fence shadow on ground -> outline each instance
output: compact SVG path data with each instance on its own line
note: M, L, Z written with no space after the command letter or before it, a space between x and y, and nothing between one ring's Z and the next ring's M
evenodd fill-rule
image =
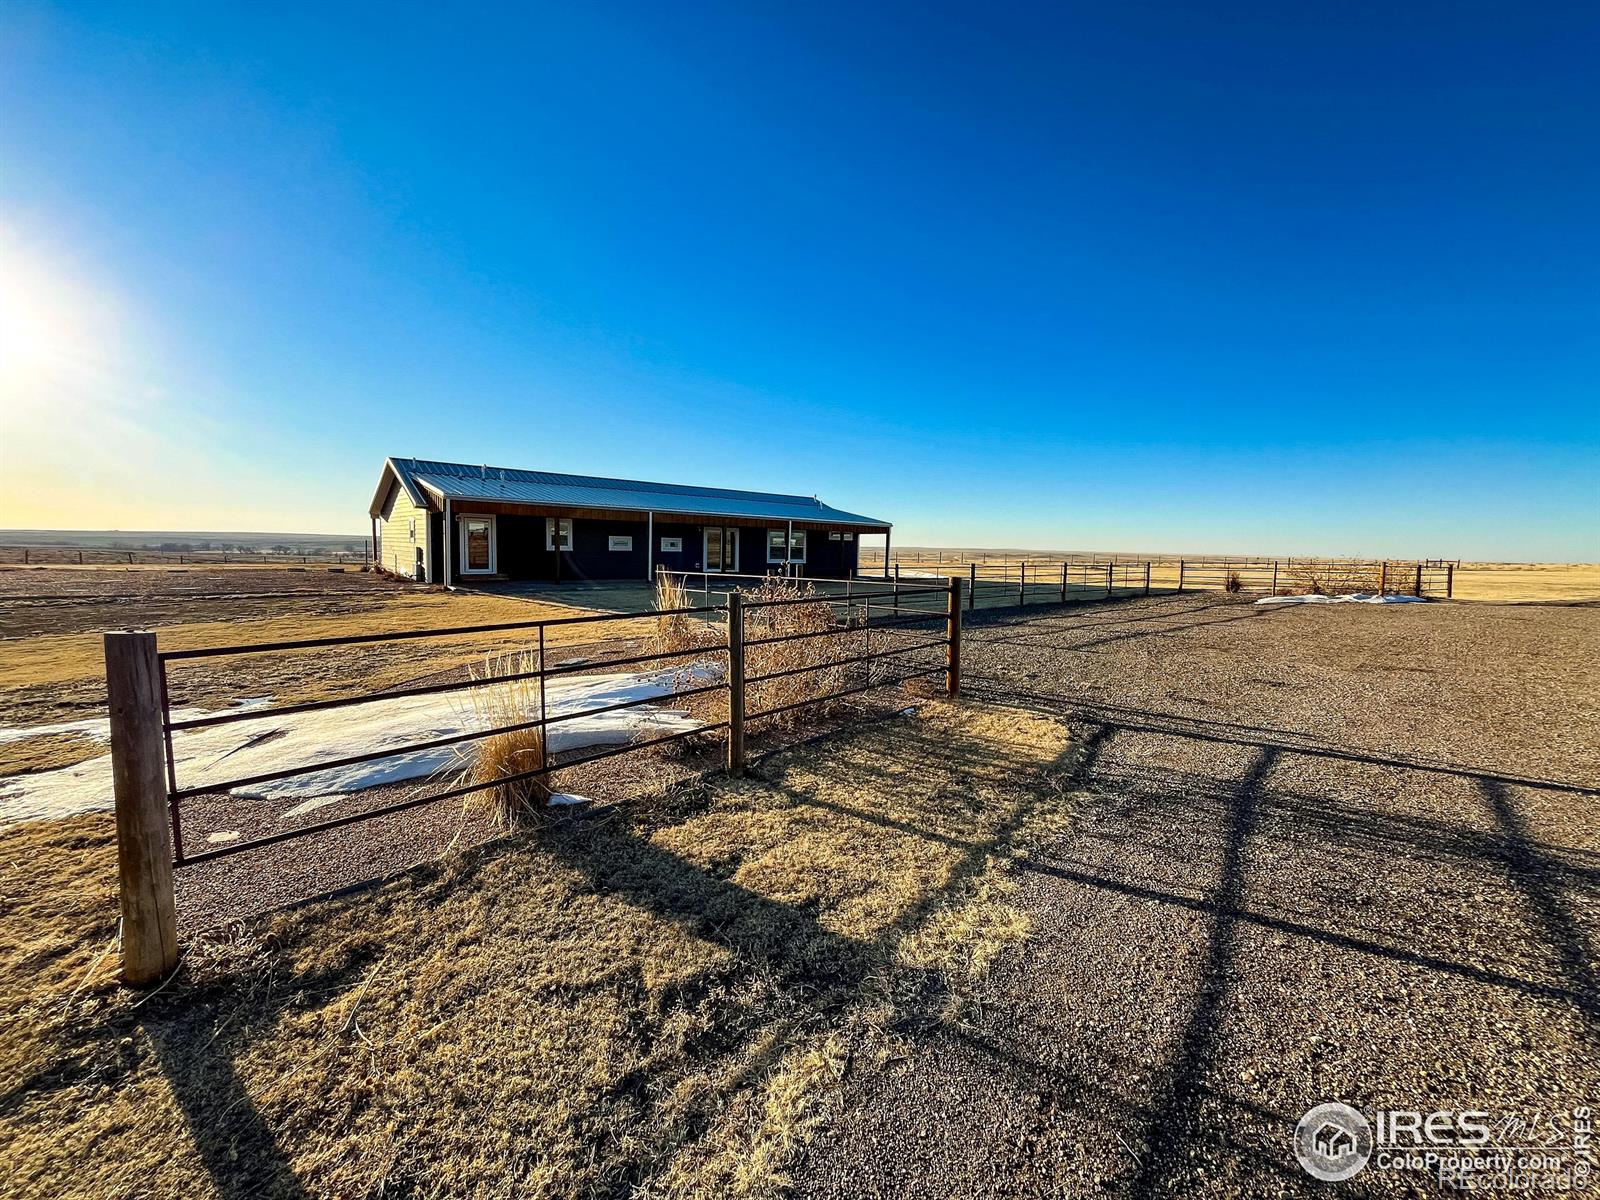
M1140 709L1082 704L1007 688L1007 700L1058 716L1093 723L1108 747L1142 748L1129 765L1101 756L1088 785L1153 861L1172 854L1173 828L1217 830L1221 848L1209 883L1189 883L1176 866L1171 879L1122 879L1064 849L1021 868L1090 891L1190 910L1209 919L1190 1005L1161 1074L1164 1080L1144 1118L1144 1145L1129 1193L1142 1198L1172 1194L1192 1146L1202 1140L1250 1156L1218 1113L1239 1103L1219 1079L1223 1011L1235 989L1241 931L1255 929L1454 980L1454 988L1488 988L1526 1003L1554 1003L1573 1015L1574 1057L1600 1048L1600 985L1595 970L1597 946L1579 913L1600 899L1600 854L1541 841L1532 831L1517 791L1541 791L1575 800L1600 796L1597 785L1513 776L1456 764L1371 753L1280 730L1197 720ZM1272 776L1303 755L1340 770L1428 773L1461 796L1461 818L1407 814L1298 782L1274 783ZM1435 877L1461 878L1463 887L1487 897L1476 935L1445 933L1443 923L1425 916ZM1236 780L1160 767L1157 743L1170 747L1169 761L1182 762L1181 745L1197 741L1232 746L1244 768ZM1423 913L1373 912L1365 887L1387 863L1400 891L1423 905ZM1264 858L1297 865L1292 891L1263 894ZM1294 1117L1274 1113L1287 1131Z

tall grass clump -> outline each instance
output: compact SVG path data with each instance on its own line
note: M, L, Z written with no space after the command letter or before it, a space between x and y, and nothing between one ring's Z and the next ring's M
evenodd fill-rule
M467 810L485 816L498 828L507 829L524 825L545 811L551 792L547 775L518 779L518 775L542 766L545 761L544 728L535 726L463 743L462 753L466 761L457 783L489 785L464 797ZM538 678L523 678L466 689L475 722L479 728L496 728L541 718L541 699ZM539 670L538 652L520 651L487 656L482 665L468 668L474 680L495 680Z
M845 629L836 621L831 603L810 584L771 576L758 586L742 591L746 604L777 600L803 601L774 607L745 609L746 677L810 667L819 668L747 686L746 701L748 711L754 712L815 699L849 687L863 664L845 664L838 661L852 655L852 644ZM768 718L780 724L795 724L825 713L837 705L838 701L826 701ZM750 641L799 633L818 635L762 645L748 645Z
M704 622L696 622L693 616L672 611L692 606L684 581L684 576L659 568L655 580L654 604L659 614L655 620L654 642L657 653L670 653L697 648L706 642Z
M1229 570L1226 577L1224 587L1225 591L1229 594L1237 594L1243 591L1243 582L1237 570Z

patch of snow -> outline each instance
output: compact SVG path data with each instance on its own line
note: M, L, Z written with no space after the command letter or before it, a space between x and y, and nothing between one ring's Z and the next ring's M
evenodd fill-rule
M1311 595L1273 596L1259 599L1255 603L1259 606L1308 604L1338 604L1342 603L1393 604L1427 603L1428 598L1406 595L1387 594L1381 595L1359 592L1339 596Z
M208 843L215 844L225 844L238 840L240 836L239 831L222 831L209 834L206 839Z
M177 732L173 734L174 762L180 788L195 787L482 730L486 726L462 692L374 701L363 705ZM464 764L474 743L468 742L233 789L233 794L249 798L301 802L283 814L285 818L305 813L351 791L431 776ZM71 815L112 808L110 757L105 755L72 766L0 779L0 826L27 820ZM552 717L628 702L660 698L718 677L720 664L706 663L685 669L559 677L547 681L547 712ZM703 725L683 711L644 704L637 707L565 720L548 727L547 745L552 754L695 730ZM55 726L3 730L14 738L35 736ZM104 720L71 724L94 736L106 726ZM198 710L184 710L179 719L211 715ZM263 699L248 702L254 708L269 703Z
M279 820L289 820L296 817L301 816L336 802L340 798L337 794L328 796L314 797L299 804L279 814Z
M560 793L552 793L547 804L552 807L588 804L593 803L590 798L576 794Z

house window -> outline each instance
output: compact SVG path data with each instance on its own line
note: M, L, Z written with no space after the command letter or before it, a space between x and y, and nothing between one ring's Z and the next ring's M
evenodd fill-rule
M681 553L683 548L681 537L662 537L660 540L660 550L665 553Z
M546 550L572 551L572 520L565 518L546 518Z
M624 535L609 535L608 540L608 550L613 551L633 551L633 537Z
M804 562L806 557L805 548L805 530L795 530L786 548L786 531L782 529L769 529L767 563Z
M411 517L408 521L408 535L411 542L416 542L416 517Z

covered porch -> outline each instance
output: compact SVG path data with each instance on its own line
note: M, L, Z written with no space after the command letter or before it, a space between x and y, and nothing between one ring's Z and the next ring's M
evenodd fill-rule
M680 571L756 574L776 573L843 579L856 573L861 539L881 537L887 553L889 526L849 526L823 521L720 516L666 509L623 510L564 507L507 501L469 500L440 496L437 581L447 586L508 583L563 584L632 580L648 586L659 567Z

